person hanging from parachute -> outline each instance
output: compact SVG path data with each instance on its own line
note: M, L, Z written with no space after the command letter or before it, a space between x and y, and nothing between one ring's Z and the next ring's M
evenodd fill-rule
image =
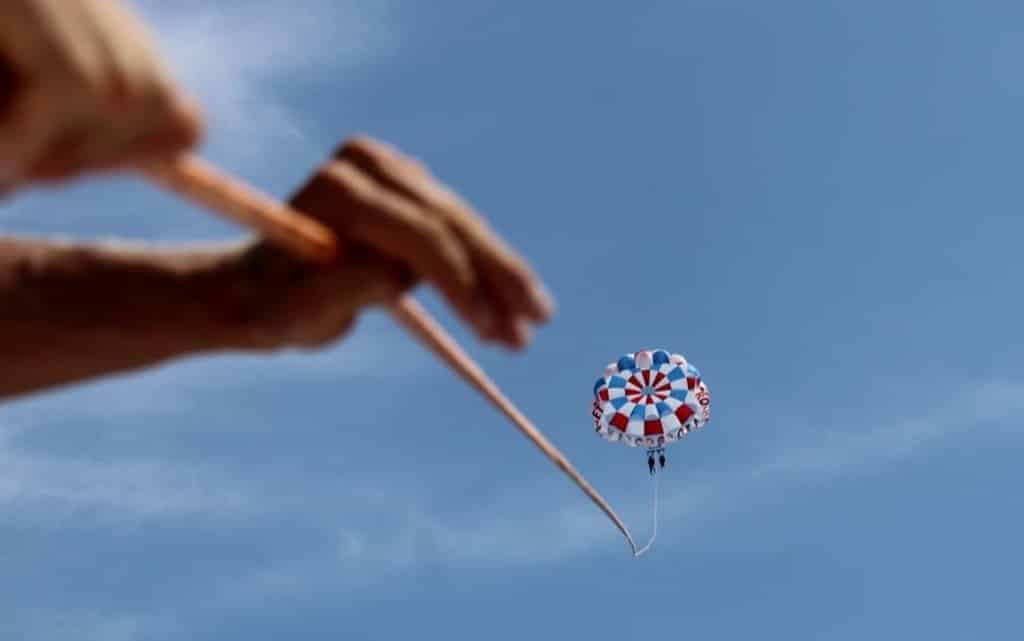
M596 434L611 442L620 442L632 447L643 447L646 451L649 474L653 481L653 533L648 543L641 547L633 546L634 556L639 556L647 551L653 543L657 533L658 475L666 466L665 448L710 422L710 395L698 369L679 354L659 349L640 351L625 355L607 366L603 375L593 386L592 416Z

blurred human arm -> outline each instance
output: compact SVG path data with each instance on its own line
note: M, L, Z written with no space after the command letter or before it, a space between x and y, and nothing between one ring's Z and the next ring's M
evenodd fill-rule
M510 249L467 205L429 175L425 169L390 146L365 138L356 138L315 170L289 203L328 226L340 236L346 253L338 263L324 267L302 261L261 240L204 249L161 249L136 245L63 242L0 236L0 398L149 366L172 358L228 350L266 350L327 345L345 334L362 309L392 302L418 281L433 283L482 339L521 349L530 341L529 324L548 320L554 305L524 259Z

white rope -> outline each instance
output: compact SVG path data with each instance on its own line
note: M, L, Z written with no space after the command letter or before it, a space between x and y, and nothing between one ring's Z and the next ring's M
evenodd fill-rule
M653 544L657 536L658 514L658 495L660 470L652 474L653 492L653 500L652 517L653 525L651 537L645 545L639 548L632 541L633 553L634 558L638 558L649 550Z

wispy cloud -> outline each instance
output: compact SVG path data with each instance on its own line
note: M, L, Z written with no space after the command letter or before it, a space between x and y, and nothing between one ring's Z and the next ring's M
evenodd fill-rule
M154 460L117 462L88 460L31 454L10 446L0 448L0 513L23 524L32 521L52 527L67 527L73 517L88 513L105 521L125 522L153 516L212 516L222 519L257 510L262 503L254 496L250 485L240 482L212 466Z
M281 88L288 80L332 78L331 85L343 92L344 77L395 51L398 41L389 19L389 3L315 0L302 3L301 8L283 0L265 0L254 2L161 2L157 0L142 0L138 6L154 25L161 43L180 80L203 102L210 119L210 153L246 163L274 163L272 156L297 145L310 145L308 125L309 109L295 109L302 96L290 96Z
M865 429L845 424L829 430L807 429L760 457L726 469L695 471L696 479L666 480L661 503L662 540L667 541L696 529L684 526L726 513L738 503L754 509L758 503L772 501L782 489L812 480L818 483L917 455L931 446L972 431L1006 429L1006 420L1021 415L1024 408L1024 382L978 384L964 399L906 419L877 423ZM560 562L606 547L611 554L623 547L614 528L582 497L549 506L536 498L546 493L535 487L526 487L513 494L506 503L466 511L446 521L415 508L418 503L400 495L380 502L397 522L380 529L362 529L352 525L339 530L338 559L343 568L365 568L365 576L422 563L440 562L469 565L512 565ZM638 505L635 495L616 492L609 496L635 530L638 539L643 539L649 528L649 505Z
M990 382L965 387L970 392L925 414L892 421L867 422L841 430L809 431L808 438L789 444L753 468L749 475L753 481L765 476L782 480L791 478L797 480L812 477L818 478L853 473L863 466L888 463L908 457L931 445L953 438L961 438L979 430L1005 427L1003 420L1024 415L1024 383Z
M549 493L535 483L507 490L500 500L439 516L422 508L433 498L399 486L378 485L312 492L306 501L274 491L258 478L234 477L212 467L178 462L136 461L105 463L54 457L21 451L11 443L15 428L0 429L0 506L35 502L135 516L204 514L227 518L254 510L298 512L336 533L334 554L349 578L381 576L422 563L438 562L471 565L557 563L603 546L620 547L617 534L585 499L567 491L554 505L536 499ZM726 510L741 496L745 505L776 494L782 486L858 473L863 468L906 458L961 432L1005 425L1000 420L1018 415L1024 407L1024 383L983 384L954 408L942 407L913 418L880 424L860 430L846 426L830 430L808 430L763 456L726 469L702 470L698 479L666 479L661 510L664 539L671 540L673 527ZM633 495L617 491L609 495L642 539L648 527L648 506ZM343 515L345 525L336 525L332 515ZM322 500L330 502L331 510L323 510Z
M40 609L24 609L17 612L5 613L5 617L0 620L0 634L3 638L27 641L49 641L73 638L77 641L136 641L143 638L151 638L158 633L162 639L178 629L172 621L153 617L116 612Z
M0 514L62 528L67 517L85 512L100 521L131 522L155 518L232 518L282 510L316 511L321 506L310 503L314 499L285 495L259 477L238 476L216 464L167 457L167 453L147 450L146 439L156 435L145 426L150 420L174 418L186 422L205 407L219 406L227 394L248 394L289 385L370 381L386 375L390 382L419 377L436 363L380 313L369 316L364 330L319 353L288 353L276 356L244 355L199 358L188 362L170 364L145 372L107 379L0 405ZM94 425L115 440L129 440L129 453L100 459L87 455L50 451L47 444L67 430L78 431L85 424ZM25 447L23 440L39 441L42 432L41 444Z
M105 467L20 453L9 440L0 440L0 511L11 515L19 503L47 502L67 510L162 515L179 518L200 513L212 520L281 513L314 535L315 545L281 546L264 555L261 565L206 582L201 592L176 601L160 612L126 614L93 621L93 628L134 631L136 625L157 626L199 613L247 607L254 602L299 598L309 594L371 588L436 564L466 569L558 564L591 554L628 554L616 532L590 504L567 487L551 502L550 481L525 483L488 498L440 513L423 507L437 502L427 485L347 483L286 493L273 490L260 476L231 476L209 467L130 463ZM1024 407L1024 382L981 384L954 406L937 406L914 416L861 429L846 425L827 430L806 430L761 456L723 468L694 470L694 478L677 479L667 475L663 493L661 544L704 535L708 520L725 518L740 504L746 512L772 503L795 487L826 487L823 482L915 456L965 431L1017 429L1015 418ZM642 540L648 532L648 505L631 494L616 491L609 496ZM65 523L36 520L36 527Z
M364 71L399 50L392 2L361 3L350 0L306 0L299 9L286 0L228 0L224 2L137 0L131 2L147 21L178 81L200 101L208 121L208 133L201 153L273 194L288 194L338 141L325 139L313 124L317 115L329 114L332 128L350 100L346 79ZM133 180L76 181L56 189L26 191L0 203L0 222L7 228L35 233L67 233L75 236L116 233L178 241L236 232L203 213L183 223L181 214L167 215L183 209L183 204ZM320 96L315 103L301 93L314 83ZM345 130L327 132L340 137Z
M183 414L229 390L244 386L254 388L322 380L371 379L386 372L389 378L414 376L432 361L379 314L366 319L354 335L333 348L313 354L235 355L187 360L5 404L0 411L0 511L43 505L45 514L80 509L132 518L176 514L234 514L256 504L251 493L222 471L188 462L168 462L146 456L110 463L25 450L16 444L17 432L68 421L98 420L132 429L146 417ZM139 0L134 3L153 28L180 80L199 96L211 121L209 154L230 160L233 169L250 174L266 170L269 175L298 175L308 170L309 162L295 164L294 156L322 153L311 149L302 119L310 114L281 85L300 76L340 85L346 75L393 51L397 42L389 21L390 4L318 0L303 3L301 12L287 1L221 2ZM71 233L89 232L89 213L103 214L108 199L90 199L97 189L89 185L77 185L52 193L33 193L6 206L1 214L7 222L42 217L51 209L75 213ZM63 216L57 224L69 225ZM402 368L393 365L401 357Z
M583 498L568 492L552 503L537 498L551 495L550 489L531 483L507 491L503 497L446 514L432 513L422 507L432 498L401 487L377 484L332 501L332 509L321 511L322 527L332 532L328 546L304 551L305 556L270 560L266 566L219 582L203 600L204 607L239 606L247 602L295 597L310 593L372 588L421 568L440 564L465 568L485 568L562 563L594 553L627 555L627 550L614 528ZM739 505L748 511L773 502L791 486L806 487L843 476L855 475L867 468L909 458L965 431L1006 428L1005 419L1017 416L1024 405L1024 383L995 383L979 385L956 407L936 407L914 418L883 423L861 432L844 425L828 431L809 430L759 458L724 469L695 471L702 479L669 480L664 488L661 515L662 544L687 536L701 536L709 519L724 518ZM649 506L617 491L610 496L641 540L649 532Z

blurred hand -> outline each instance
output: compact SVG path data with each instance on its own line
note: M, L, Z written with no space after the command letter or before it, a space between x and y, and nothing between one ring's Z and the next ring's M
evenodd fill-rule
M264 345L317 346L344 334L361 308L392 302L417 281L424 280L436 286L456 312L485 340L520 349L530 341L530 324L546 321L553 312L553 303L542 284L522 258L510 249L466 203L437 181L420 164L387 145L367 138L357 138L343 145L333 158L322 166L291 201L291 205L335 230L342 244L343 259L335 266L326 268L302 263L264 242L247 251L242 260L249 281L262 288L255 327Z
M2 0L0 10L0 188L8 189L35 181L62 180L90 170L128 168L186 150L197 143L204 127L197 107L175 86L142 24L116 0Z

